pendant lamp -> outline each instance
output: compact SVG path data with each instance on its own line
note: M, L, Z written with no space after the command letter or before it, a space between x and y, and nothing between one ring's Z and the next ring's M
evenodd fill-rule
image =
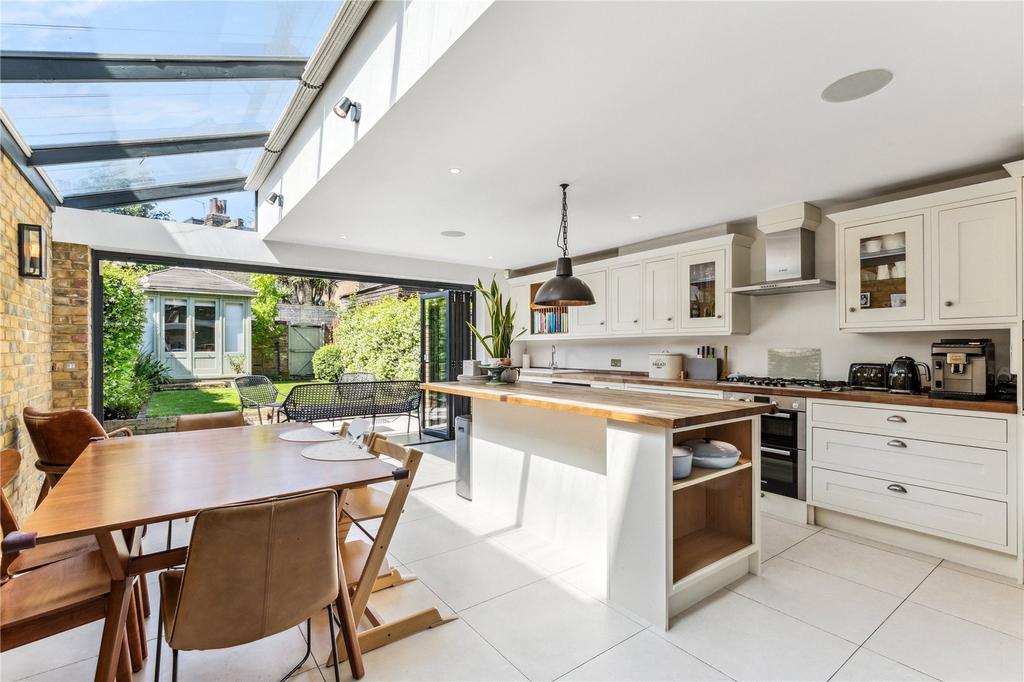
M562 256L557 259L555 276L545 282L539 289L533 301L535 305L549 307L595 305L594 295L587 284L573 275L571 259L568 255L567 230L568 226L567 209L567 189L569 184L560 184L562 191L562 216L556 243L562 252Z

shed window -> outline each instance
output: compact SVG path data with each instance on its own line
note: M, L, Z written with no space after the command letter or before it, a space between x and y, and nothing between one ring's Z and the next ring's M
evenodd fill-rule
M244 347L244 304L236 302L229 302L224 304L225 333L224 350L227 353L241 353Z
M216 352L216 303L212 301L201 302L195 301L194 306L195 341L194 352Z
M185 352L187 348L187 302L183 300L169 300L164 302L164 348L166 352Z

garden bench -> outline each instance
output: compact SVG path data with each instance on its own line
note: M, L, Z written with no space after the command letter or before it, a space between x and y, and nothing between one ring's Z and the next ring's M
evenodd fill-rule
M368 381L364 382L345 382L300 384L293 387L283 402L280 409L288 420L301 422L334 421L358 417L372 418L374 428L377 417L407 415L407 429L411 427L411 417L420 410L421 392L418 381Z

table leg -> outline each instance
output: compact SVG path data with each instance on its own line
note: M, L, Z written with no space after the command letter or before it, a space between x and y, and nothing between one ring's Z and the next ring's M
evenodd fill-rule
M128 612L126 619L126 632L132 672L137 672L143 669L144 661L143 644L145 633L140 632L138 614L139 607L134 586L129 589L130 594Z
M122 639L116 672L116 682L132 682L132 673L130 661L130 654L128 645L126 640Z
M112 582L101 639L99 654L95 676L95 682L110 682L114 680L119 657L124 641L125 630L130 594L130 579Z

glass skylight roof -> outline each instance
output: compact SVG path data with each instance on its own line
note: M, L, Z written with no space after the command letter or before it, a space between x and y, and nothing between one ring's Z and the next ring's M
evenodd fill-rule
M295 82L290 80L260 81L185 81L74 83L7 83L0 92L0 102L30 146L46 146L59 144L143 140L147 139L267 131L272 128L295 88Z
M0 39L4 53L77 53L85 55L136 55L154 59L178 57L240 57L250 59L308 59L341 5L343 0L61 0L49 1L3 0ZM0 88L0 105L31 148L114 143L122 145L143 141L266 133L272 129L298 84L294 79L251 80L227 78L220 80L103 80L99 82L4 82ZM247 177L260 155L260 146L246 148L46 165L42 167L64 196ZM183 216L172 215L172 219L183 219L200 207L191 199L183 199ZM43 163L83 160L75 150L74 157L50 155ZM233 204L251 211L251 201L239 199L248 195L233 195ZM59 70L64 60L49 60ZM258 144L258 134L243 144ZM157 154L151 146L142 153Z

